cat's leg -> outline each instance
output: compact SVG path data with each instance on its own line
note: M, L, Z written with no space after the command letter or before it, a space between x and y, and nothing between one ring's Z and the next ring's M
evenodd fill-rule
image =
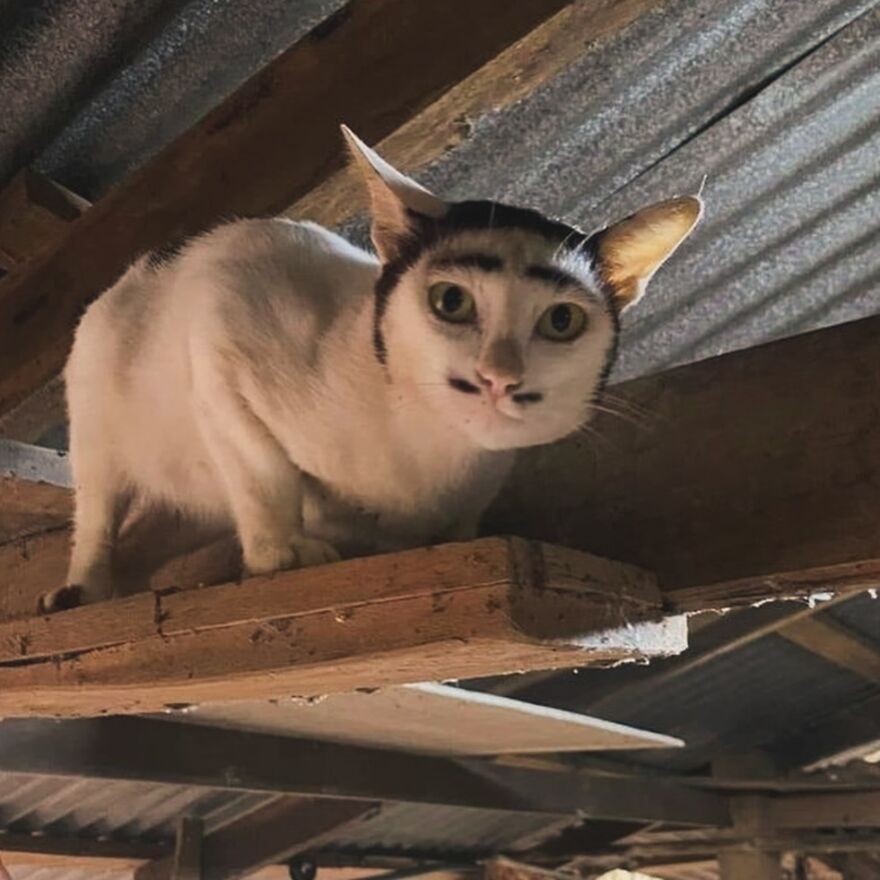
M84 455L73 456L73 468L76 484L75 511L71 553L66 584L41 596L38 608L45 613L111 598L113 591L113 555L120 522L128 502L121 478L109 458L98 446Z
M212 396L212 407L202 407L200 425L206 446L224 485L241 544L245 568L251 575L330 562L340 559L338 552L328 543L305 536L303 529L303 509L304 491L302 474L280 445L242 399L236 395L224 395L224 405L217 407L218 397Z

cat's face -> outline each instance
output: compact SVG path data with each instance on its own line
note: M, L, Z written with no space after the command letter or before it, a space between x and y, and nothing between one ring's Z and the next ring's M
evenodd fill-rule
M400 278L388 297L380 329L388 367L396 384L425 401L446 423L459 429L480 448L505 449L549 442L570 434L589 419L593 400L611 361L617 333L617 316L585 256L535 232L513 229L466 231L446 236L425 249Z
M395 386L420 399L482 449L506 449L545 443L564 437L586 423L616 350L619 313L640 298L650 278L697 224L702 208L699 198L690 196L657 203L589 236L535 212L491 202L445 202L393 168L346 129L342 129L370 192L373 240L383 265L376 289L374 336L377 357L384 363Z

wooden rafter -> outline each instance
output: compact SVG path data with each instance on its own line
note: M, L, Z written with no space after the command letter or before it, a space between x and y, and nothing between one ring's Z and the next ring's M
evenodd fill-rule
M176 236L193 234L229 215L275 214L309 191L343 165L343 148L337 125L344 121L370 142L384 138L449 89L564 7L569 0L422 0L414 5L406 0L352 0L252 78L198 123L93 207L73 227L53 253L5 279L0 300L0 415L59 373L69 348L74 325L83 306L118 276L130 260ZM436 51L443 45L455 46L455 51Z
M680 784L634 776L625 778L579 773L562 776L555 770L497 765L485 759L453 759L251 733L129 717L55 722L29 719L0 721L0 771L205 786L221 789L301 796L441 805L548 814L551 821L576 814L586 817L656 821L699 826L723 826L728 823L727 797Z

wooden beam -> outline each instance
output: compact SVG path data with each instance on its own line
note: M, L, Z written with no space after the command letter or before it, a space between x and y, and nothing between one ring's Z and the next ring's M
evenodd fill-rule
M0 834L0 852L8 865L38 865L48 867L63 867L109 871L125 871L137 867L146 860L162 858L168 854L169 848L165 844L111 840L101 840L72 836L35 835L5 831Z
M88 207L89 203L40 173L30 169L24 169L14 176L0 194L0 276L56 244L66 233L69 225L81 216Z
M512 538L488 538L461 544L450 544L252 578L242 583L169 594L141 594L55 614L0 624L0 715L95 715L107 712L140 713L161 710L166 704L323 694L443 678L466 678L524 668L583 665L664 654L683 649L684 621L680 617L654 623L660 612L660 594L650 575L625 565Z
M193 234L229 215L275 214L315 187L343 164L343 147L337 126L344 121L370 143L384 138L453 86L564 7L569 0L419 0L352 0L261 71L204 118L88 211L49 255L4 280L0 298L0 414L8 410L59 372L68 352L76 320L84 305L117 277L133 257L176 236ZM455 46L455 51L437 51L437 46Z
M238 820L200 839L199 858L200 873L191 876L175 874L176 864L170 859L163 859L142 865L135 873L134 880L229 880L248 875L267 865L285 861L297 854L319 848L334 833L376 814L379 806L361 801L322 800L311 798L279 797L257 808Z
M601 414L593 424L606 439L600 456L587 448L582 437L524 452L509 490L498 501L486 527L497 532L519 534L630 561L656 573L675 608L684 609L756 599L760 595L872 586L880 582L880 457L880 345L880 316L713 358L613 387L611 405L646 414L643 428Z
M880 790L866 792L826 793L807 795L792 795L771 799L769 803L769 822L772 827L779 829L836 827L841 828L880 828Z
M452 759L273 736L136 718L120 717L61 721L14 719L0 722L0 771L205 786L230 790L317 797L432 804L516 812L546 813L559 818L579 813L586 818L629 819L717 827L729 822L726 797L684 786L637 777L620 778L495 765L483 759Z
M789 641L794 643L834 665L876 684L880 684L880 648L859 634L827 615L804 617L792 622L780 629L779 634Z

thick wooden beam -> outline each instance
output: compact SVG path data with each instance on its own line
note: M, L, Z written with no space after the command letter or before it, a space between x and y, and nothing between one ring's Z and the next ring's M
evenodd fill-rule
M712 594L703 585L718 584L714 598L721 605L735 593L742 599L777 589L781 592L875 585L880 579L880 437L880 316L703 361L613 387L607 405L643 414L643 427L602 414L593 425L607 440L594 455L582 437L524 454L509 492L500 498L487 525L493 530L537 538L633 562L655 572L677 608L705 607Z
M565 6L568 0L424 0L350 0L344 7L252 78L213 111L93 207L73 227L53 253L5 279L0 294L0 413L5 412L58 373L67 355L75 322L84 305L117 277L132 258L176 236L195 233L227 216L276 213L291 204L343 165L343 147L337 125L346 122L370 143L385 137L449 89ZM456 51L437 51L438 46L454 46Z
M0 276L56 244L66 233L68 225L80 217L89 206L88 202L36 171L24 169L15 176L0 193Z
M192 880L228 880L249 875L267 865L285 861L297 854L319 848L334 833L376 814L379 807L363 801L348 801L281 796L259 807L227 826L199 839L199 872ZM135 873L134 880L184 880L183 875L178 876L174 859L162 859L142 865Z
M561 818L578 813L587 818L629 819L715 827L729 823L726 796L636 776L625 778L496 765L484 759L451 759L182 724L165 721L118 717L114 718L59 721L16 719L0 722L0 771L32 774L159 782L288 795L434 804L518 812L548 813Z
M777 829L836 827L841 828L880 828L880 790L865 792L828 793L808 795L793 795L769 800L769 825Z
M466 678L526 668L575 666L654 656L684 649L684 618L659 619L662 599L650 575L629 566L512 538L486 538L253 578L241 583L168 594L150 593L0 625L0 713L4 715L95 715L107 712L137 713L161 710L166 704L323 694L444 678Z

